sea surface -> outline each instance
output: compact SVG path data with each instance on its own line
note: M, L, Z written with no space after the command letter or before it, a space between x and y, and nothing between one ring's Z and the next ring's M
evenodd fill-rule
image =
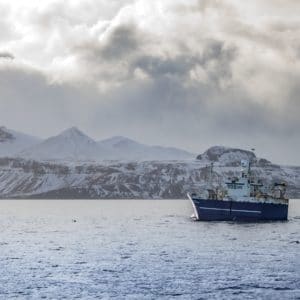
M300 299L300 200L291 200L288 222L250 223L218 222L196 222L191 220L192 208L189 200L0 200L0 299L247 299Z

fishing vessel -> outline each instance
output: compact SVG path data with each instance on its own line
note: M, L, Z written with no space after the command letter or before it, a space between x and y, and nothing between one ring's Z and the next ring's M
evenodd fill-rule
M211 221L266 221L287 220L288 216L288 210L289 200L285 197L286 187L286 183L275 183L270 187L264 186L262 182L251 173L251 162L242 160L240 176L231 178L227 180L223 188L213 186L211 181L208 188L198 194L187 194L193 206L194 212L193 216L196 220ZM211 171L211 176L213 172L213 165L211 165Z

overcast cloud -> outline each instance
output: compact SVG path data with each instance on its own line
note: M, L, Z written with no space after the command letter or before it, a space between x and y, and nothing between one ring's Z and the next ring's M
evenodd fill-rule
M67 127L76 125L95 138L99 139L114 135L124 135L146 143L181 147L197 153L213 145L223 145L246 148L255 147L259 155L281 163L300 164L300 98L300 2L296 0L254 0L250 1L230 0L155 0L115 1L95 0L44 1L0 0L0 124L8 127L44 137L55 134Z

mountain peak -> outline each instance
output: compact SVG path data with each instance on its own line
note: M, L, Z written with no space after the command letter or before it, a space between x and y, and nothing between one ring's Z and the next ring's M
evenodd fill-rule
M71 127L62 131L60 135L65 136L72 136L70 137L79 136L88 136L82 132L82 131L77 128L78 127L72 126L74 127Z
M221 146L214 146L212 147L211 147L202 154L197 156L198 161L199 160L207 160L213 162L218 162L226 164L231 163L238 163L243 159L249 160L250 161L256 158L256 155L251 151L237 148L233 148Z
M27 157L34 159L41 160L64 160L68 161L73 160L79 160L86 161L95 160L99 157L104 154L103 151L97 144L94 140L81 131L76 127L72 127L63 131L59 134L55 136L51 137L36 145L27 151L22 152L22 156Z
M76 127L74 126L63 131L59 134L49 139L52 139L50 140L57 139L69 141L76 144L84 143L95 144L96 146L96 141L94 140L86 134ZM49 140L48 138L46 141Z

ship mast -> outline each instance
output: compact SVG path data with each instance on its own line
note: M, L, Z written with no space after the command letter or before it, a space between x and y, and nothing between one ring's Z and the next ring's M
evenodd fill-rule
M251 166L253 162L254 164L254 158L250 158L249 162L248 173L248 175L251 183L252 176L251 171ZM251 152L253 153L253 157L255 157L255 148L251 148Z
M211 191L213 188L213 183L212 185L213 179L213 166L214 166L213 162L211 162L210 166L210 170L209 183Z

